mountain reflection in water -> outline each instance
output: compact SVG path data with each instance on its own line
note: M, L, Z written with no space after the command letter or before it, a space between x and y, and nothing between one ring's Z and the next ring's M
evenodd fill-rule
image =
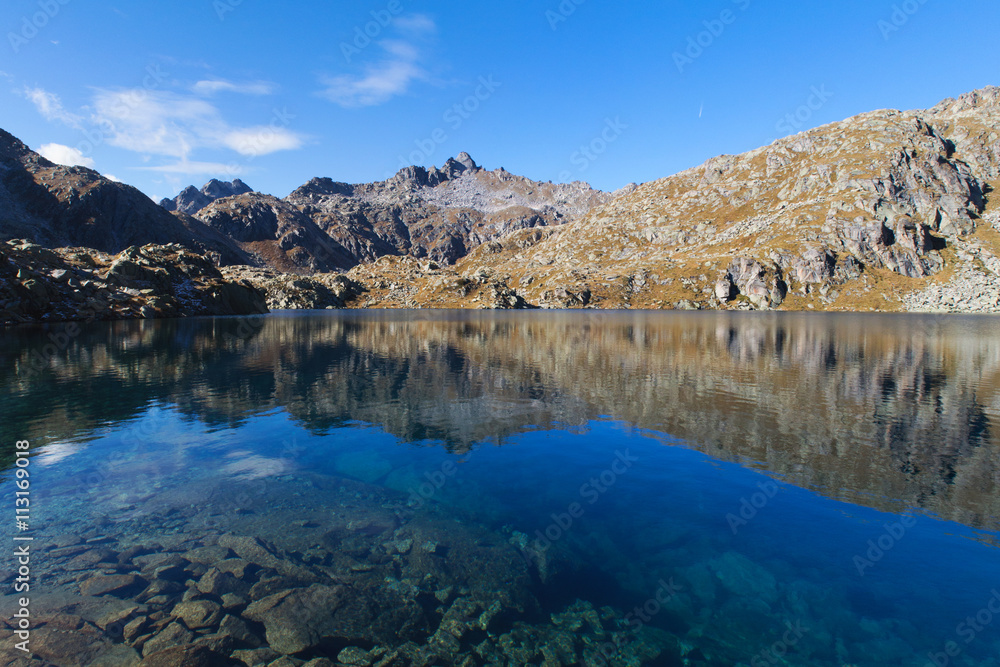
M962 619L988 614L998 598L996 384L999 344L993 320L943 317L689 313L323 312L247 318L108 323L3 330L0 401L5 440L30 440L33 649L49 664L176 664L181 658L276 665L336 659L337 664L404 665L758 665L918 667L969 637ZM984 623L951 664L996 667L1000 648L996 627ZM14 570L0 564L0 604L14 608ZM12 449L7 447L0 491L13 492ZM20 527L0 521L0 540L10 544ZM0 640L12 636L0 619Z
M185 415L219 427L233 427L278 407L315 435L356 422L374 424L405 441L464 451L481 440L500 444L525 431L580 426L607 418L666 434L710 456L757 469L826 496L892 512L917 509L982 530L1000 528L1000 449L994 427L1000 408L1000 332L993 319L926 316L566 312L521 313L389 312L377 313L283 314L254 318L122 322L81 327L80 335L65 338L63 325L5 330L0 369L0 405L10 434L45 431L44 443L70 439L141 414L154 404L170 404Z

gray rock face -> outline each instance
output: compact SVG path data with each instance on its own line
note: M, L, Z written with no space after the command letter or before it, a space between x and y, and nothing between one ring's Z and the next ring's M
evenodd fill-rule
M780 266L773 266L769 270L755 260L739 256L730 266L725 276L714 284L713 292L720 301L727 302L739 295L743 295L758 309L768 309L780 305L784 299L787 292L787 286L783 278Z
M253 192L253 190L238 178L230 182L223 182L213 178L199 190L192 186L188 186L172 199L162 199L159 205L169 211L177 211L191 215L194 215L214 201L224 198Z

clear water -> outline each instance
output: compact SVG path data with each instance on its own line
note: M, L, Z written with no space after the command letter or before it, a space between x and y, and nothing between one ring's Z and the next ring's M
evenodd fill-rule
M1000 665L1000 508L1000 330L995 319L955 317L600 313L386 313L276 314L262 318L205 319L8 329L2 338L3 494L12 520L0 522L0 540L13 545L14 440L30 440L33 647L49 664L135 664L144 648L122 636L121 624L139 617L170 619L182 597L223 605L221 595L194 588L212 562L197 564L193 550L237 537L256 536L282 565L261 565L244 582L275 581L226 607L265 642L278 635L277 622L245 611L262 594L323 584L347 586L364 604L360 630L343 609L332 631L312 608L290 622L325 627L308 646L278 646L301 660L336 656L350 646L369 652L368 664L809 665ZM157 562L170 553L184 558L177 589L151 597ZM90 578L141 575L133 587L91 595ZM476 611L465 631L440 638L463 604ZM15 609L13 565L0 564L5 609ZM219 633L218 621L174 640L185 645ZM250 643L218 649L247 659ZM81 620L72 633L54 631L68 618Z

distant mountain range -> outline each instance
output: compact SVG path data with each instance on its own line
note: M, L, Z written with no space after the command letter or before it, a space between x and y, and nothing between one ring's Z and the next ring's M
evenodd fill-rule
M580 183L558 185L537 182L502 170L485 171L465 152L438 168L408 167L384 182L354 185L316 177L283 199L255 192L240 180L227 183L212 180L200 190L190 186L173 199L160 202L165 208L189 213L234 241L239 249L256 259L252 264L293 272L321 272L342 270L389 255L425 258L451 265L482 243L522 229L563 224L581 216L596 205L610 201L612 196Z
M795 135L743 155L721 156L680 174L609 194L580 183L542 183L501 170L484 170L465 152L438 168L410 167L379 183L351 184L316 177L283 199L256 192L241 181L211 181L199 190L192 186L158 206L132 187L106 180L91 169L55 166L0 130L0 236L53 247L77 244L113 254L132 245L178 243L205 254L231 274L266 282L280 296L289 291L273 287L303 276L344 272L355 285L346 306L561 307L999 311L1000 307L1000 218L990 199L1000 178L1000 89L990 87L945 101L930 110L872 112ZM317 303L313 298L285 302Z

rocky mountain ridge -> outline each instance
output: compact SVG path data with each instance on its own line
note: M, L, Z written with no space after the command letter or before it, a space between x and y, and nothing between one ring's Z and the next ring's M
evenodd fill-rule
M213 178L199 190L192 186L188 186L172 199L165 198L160 201L160 206L169 211L179 211L190 215L194 215L213 201L227 197L250 193L254 190L238 178L230 182L223 182Z
M582 216L595 205L611 201L612 195L597 191L582 182L565 185L538 182L500 170L484 170L464 151L439 168L407 167L386 181L364 184L350 184L316 177L281 200L255 192L211 201L195 215L211 228L230 236L242 250L255 258L253 265L299 273L344 270L388 256L407 256L452 264L483 243L523 229L563 224Z
M796 135L742 155L717 157L698 167L637 187L565 225L517 231L479 245L451 268L403 260L358 267L347 274L367 289L357 307L508 307L503 303L525 303L540 307L838 310L992 312L1000 311L1000 219L990 200L998 175L997 134L1000 129L1000 89L991 87L946 101L929 110L872 112ZM479 294L476 285L489 286L488 294Z
M581 184L541 183L500 170L484 170L465 152L438 168L408 167L382 183L349 184L316 177L283 199L251 191L216 198L192 215L149 212L149 202L131 202L136 192L82 168L55 167L5 133L0 172L0 204L9 203L0 227L6 238L25 238L44 245L85 245L116 253L145 234L157 243L178 242L210 256L233 279L259 280L271 307L500 308L636 308L1000 312L1000 212L990 201L1000 177L1000 88L987 87L923 110L870 112L792 136L741 155L723 155L673 176L608 194ZM209 198L248 186L238 181L228 184L211 182L197 194ZM355 287L336 295L330 287L349 283ZM62 220L90 216L75 226Z

